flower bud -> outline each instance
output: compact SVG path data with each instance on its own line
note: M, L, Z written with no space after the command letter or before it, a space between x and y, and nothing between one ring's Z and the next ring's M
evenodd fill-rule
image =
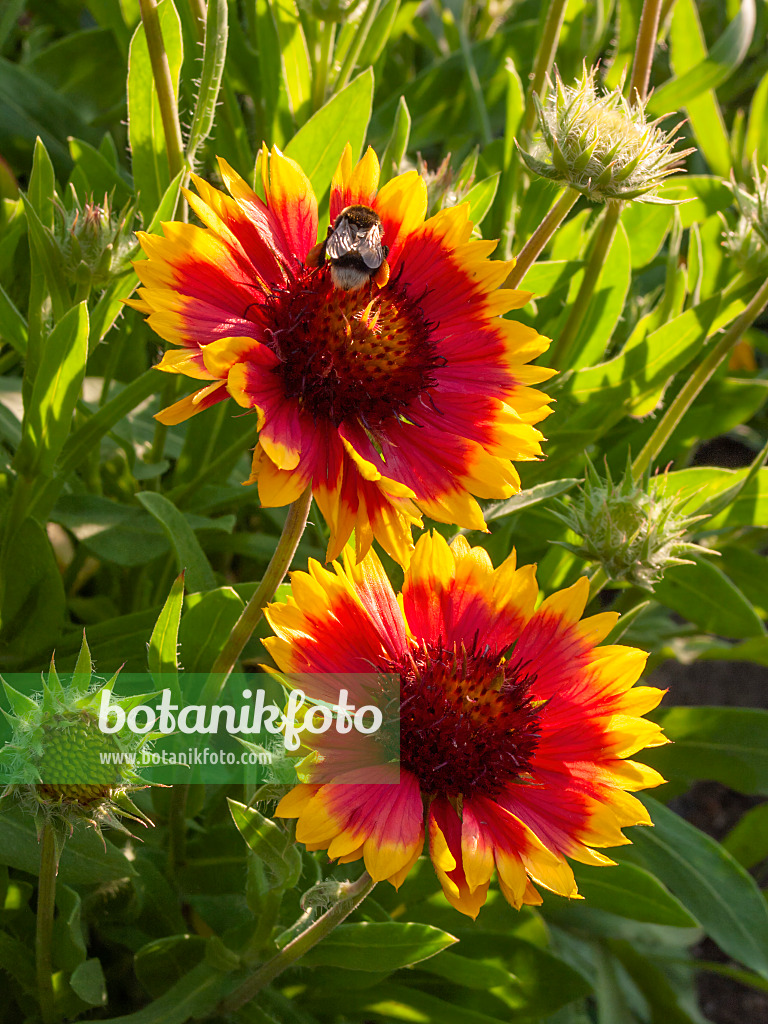
M595 83L596 67L588 71L585 66L582 78L573 85L565 85L557 72L544 106L535 94L534 98L543 140L535 156L520 149L522 158L532 172L572 188L593 201L632 200L671 205L674 201L658 197L655 191L693 149L673 152L678 124L668 133L659 128L659 120L647 123L643 104L631 105L623 95L621 86L611 91L599 91Z
M117 675L104 684L92 682L90 654L84 637L76 672L68 686L61 683L53 661L47 679L42 679L42 694L28 697L2 682L12 713L3 712L12 729L11 738L0 751L0 782L8 781L2 796L15 796L23 808L35 816L40 826L50 821L60 833L70 832L79 821L92 825L98 833L105 825L127 831L120 821L120 816L144 823L150 823L127 797L127 793L145 785L131 760L146 743L147 736L138 736L126 728L107 735L99 729L99 711L103 692L109 691L111 707L119 707L121 702L111 694ZM114 762L105 765L105 753Z
M738 266L749 273L763 276L768 274L768 167L763 167L763 176L756 162L753 169L752 192L748 191L742 187L732 178L730 185L739 210L739 218L733 231L726 229L723 239L723 243Z
M587 460L585 479L580 495L567 504L558 501L559 510L553 510L556 517L583 539L581 545L577 546L564 542L555 542L582 558L600 565L610 581L627 583L650 591L663 578L664 572L669 566L691 564L690 560L680 556L696 552L710 554L710 550L685 539L690 527L705 516L684 515L681 510L690 498L680 499L678 495L659 497L659 477L651 481L647 477L639 484L634 483L631 464L629 460L623 478L615 484L606 464L606 479L601 479L591 462Z
M97 288L105 287L112 274L117 272L134 246L133 231L134 208L129 204L114 217L110 210L109 196L105 195L102 204L96 204L90 198L82 205L73 186L71 186L71 206L67 209L56 202L57 221L54 228L54 235L61 253L64 272L70 282L79 285L90 285Z

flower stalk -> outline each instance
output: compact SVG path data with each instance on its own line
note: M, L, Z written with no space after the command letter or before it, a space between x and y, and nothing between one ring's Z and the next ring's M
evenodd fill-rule
M221 1003L218 1009L223 1014L233 1013L247 1004L267 985L326 937L358 907L372 890L376 884L365 870L356 882L347 884L344 891L334 905L261 967L237 989Z
M526 95L525 107L521 129L522 139L528 139L536 121L536 108L534 96L540 94L553 63L567 6L568 0L551 0L547 13L541 40L536 54L530 83Z
M334 86L334 92L338 93L347 85L375 19L379 6L379 0L368 0L365 12L343 62Z
M175 97L157 9L156 0L139 0L142 21L145 30L152 71L158 98L166 143L170 176L172 180L184 167L183 144L177 104Z
M590 254L576 298L571 307L566 321L550 351L550 358L556 368L562 369L567 367L573 344L591 301L603 266L616 234L622 207L622 202L609 202L594 238Z
M633 463L633 473L635 480L639 480L650 464L660 453L684 415L702 389L742 336L760 314L768 303L768 280L765 280L743 312L730 326L695 370L662 416L652 434Z
M47 821L42 830L41 853L37 907L36 930L36 971L39 1003L43 1024L53 1024L56 1019L52 978L52 941L55 907L56 882L59 860L59 856L53 822Z
M213 703L229 677L239 657L262 617L264 608L272 599L290 566L305 528L312 499L312 490L310 485L299 498L290 506L282 533L269 565L258 588L246 605L215 662L200 699L203 704Z
M517 288L522 282L526 274L545 246L579 198L579 193L567 187L552 207L518 254L515 266L505 281L504 287L511 288Z
M629 89L629 102L634 105L642 106L646 100L651 70L658 31L663 0L645 0L642 11Z

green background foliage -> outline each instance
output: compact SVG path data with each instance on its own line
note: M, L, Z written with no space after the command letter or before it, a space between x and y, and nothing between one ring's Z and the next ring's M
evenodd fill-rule
M152 370L161 346L140 315L121 305L139 283L129 260L142 258L131 231L182 215L180 189L190 168L216 182L216 154L252 181L261 140L278 145L306 169L326 218L331 175L347 140L357 156L369 142L381 155L384 180L421 159L432 171L450 154L450 190L465 196L482 237L501 239L498 257L518 253L558 196L551 184L527 178L513 142L525 137L526 90L549 7L535 1L365 0L334 27L292 0L159 0L159 18L182 129L178 167L169 151L137 0L6 0L0 13L0 658L5 671L42 670L55 650L59 670L74 669L84 627L98 670L208 671L269 561L285 520L285 509L261 509L246 479L256 424L223 404L180 427L159 427L152 414L183 395L183 382ZM745 795L768 796L765 711L662 706L657 717L674 743L645 756L670 782L647 800L656 828L635 829L615 868L578 867L579 903L548 895L542 908L513 912L495 889L474 925L447 906L428 860L421 860L398 892L382 884L346 923L233 1017L245 1024L354 1024L393 1021L445 1024L698 1024L695 971L718 970L759 991L768 989L768 910L759 886L768 857L765 805L757 805L719 844L664 805L697 780L715 780ZM648 112L655 117L683 112L682 137L697 150L661 191L682 206L626 205L578 322L571 320L606 213L581 199L524 280L534 298L517 316L555 339L567 329L573 340L548 389L556 399L543 462L522 466L523 494L486 511L491 535L472 535L498 563L516 545L521 562L537 561L544 593L572 583L588 566L556 541L576 541L552 509L577 495L586 457L617 475L648 441L663 411L751 300L765 276L734 265L721 242L737 215L728 179L747 185L753 163L768 164L768 9L764 0L664 2ZM173 793L157 788L136 798L157 825L135 842L78 829L66 845L59 874L53 967L58 1015L132 1024L178 1024L195 1019L223 1020L217 1004L291 936L301 891L350 872L296 846L285 824L272 822L270 794L248 807L251 794L195 787L180 808ZM654 468L670 466L664 493L686 496L696 541L717 556L670 568L652 593L615 585L593 601L625 613L614 638L650 650L652 666L673 658L768 663L767 469L763 468L768 339L760 321L742 331L747 361L723 361L655 457ZM0 1004L0 1024L36 1019L34 884L40 857L32 822L6 801L0 819L0 965L7 993ZM641 13L640 0L568 0L555 57L566 82L599 58L606 84L616 86L631 66ZM73 189L80 203L104 197L127 218L106 278L71 270L58 242L62 212L73 210ZM327 528L313 515L292 564L324 556ZM706 934L721 948L724 964L698 963L689 951ZM732 461L709 466L706 442L726 437ZM265 660L260 627L242 654L247 669ZM446 197L430 190L433 209Z

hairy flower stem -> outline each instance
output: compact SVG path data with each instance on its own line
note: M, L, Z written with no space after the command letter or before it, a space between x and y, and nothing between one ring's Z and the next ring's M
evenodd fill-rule
M44 825L42 834L40 867L36 922L36 971L39 1003L43 1024L52 1024L56 1019L52 978L52 940L54 920L56 883L59 858L57 851L53 825L49 822Z
M575 300L571 306L567 320L549 352L549 358L556 369L561 370L567 367L572 347L593 295L601 271L615 236L622 207L621 202L608 202L606 206L603 218L594 238L582 281Z
M567 187L528 240L518 255L515 266L505 281L503 287L516 288L520 285L529 269L570 210L575 204L579 197L579 193Z
M646 100L657 36L663 0L645 0L642 11L629 89L629 102L641 106Z
M365 12L345 57L334 87L334 92L338 93L347 85L377 14L380 0L368 0Z
M740 316L736 319L694 371L658 422L653 432L633 463L633 476L636 481L640 479L647 468L660 453L684 415L702 389L742 336L768 303L768 279L762 284Z
M222 1001L217 1009L222 1015L234 1012L246 1005L269 983L326 937L358 907L376 884L366 871L356 882L348 884L346 891L333 906L289 943L275 956L264 964L227 998Z
M151 66L159 103L166 145L170 176L172 180L184 167L183 145L177 105L175 97L157 9L156 0L139 0L142 21L145 30Z
M312 498L311 484L300 497L290 506L282 533L268 567L257 590L247 603L214 664L201 696L201 704L213 703L221 692L247 642L261 619L265 605L271 600L289 568L306 525Z
M521 137L524 141L529 137L536 119L536 111L533 98L534 93L540 95L546 77L553 63L567 6L568 0L550 0L541 40L537 51L525 101L525 108L521 128Z

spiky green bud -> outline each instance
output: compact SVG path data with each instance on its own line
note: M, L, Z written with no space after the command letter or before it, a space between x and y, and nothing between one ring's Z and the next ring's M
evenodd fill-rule
M671 205L674 201L659 197L656 190L693 149L673 152L678 126L666 132L659 127L659 120L647 123L644 105L629 103L623 95L621 86L611 91L600 91L595 83L596 67L589 70L585 67L582 77L573 85L565 85L556 71L554 87L550 81L548 97L544 105L534 96L542 137L537 153L530 154L521 149L521 156L532 172L578 191L593 201L630 200Z
M723 242L737 265L751 274L760 275L768 274L768 167L762 167L763 175L755 161L753 168L752 192L744 188L732 178L730 185L739 210L739 218L733 231L726 229Z
M578 496L567 503L559 501L553 513L583 540L578 546L565 542L555 542L587 561L598 563L612 582L624 582L652 591L670 566L691 564L690 558L681 557L695 552L711 554L710 550L687 540L686 536L694 523L707 517L683 514L682 509L689 499L677 496L659 496L661 478L649 479L647 475L639 484L634 482L630 460L621 480L615 483L607 466L605 479L600 477L588 458L585 479Z
M95 204L91 198L81 203L73 185L68 203L65 207L56 201L55 207L57 218L54 228L54 237L61 253L64 272L71 283L99 288L106 286L112 274L120 270L126 258L135 246L133 227L135 208L128 204L114 216L111 211L109 197L105 194L102 204Z
M99 711L103 693L109 693L111 706L135 703L135 698L116 699L112 693L118 673L106 682L94 680L90 655L85 637L72 680L65 684L60 680L53 661L47 679L42 676L42 692L32 696L21 694L2 679L2 687L11 710L2 712L12 728L11 738L0 750L0 782L8 782L1 796L15 796L24 808L37 817L39 830L47 822L52 822L60 833L71 832L76 823L85 822L99 831L106 825L127 831L119 818L147 823L147 819L129 799L127 793L147 784L137 772L133 759L152 736L138 736L126 728L109 735L99 729ZM123 758L122 763L104 763L104 754Z

